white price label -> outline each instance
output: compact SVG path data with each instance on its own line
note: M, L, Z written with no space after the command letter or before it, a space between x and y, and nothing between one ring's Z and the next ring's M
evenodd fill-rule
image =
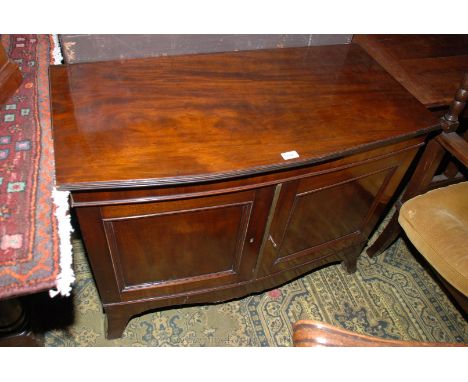
M284 160L288 160L292 159L299 158L299 154L295 151L291 151L287 152L281 153L281 155Z

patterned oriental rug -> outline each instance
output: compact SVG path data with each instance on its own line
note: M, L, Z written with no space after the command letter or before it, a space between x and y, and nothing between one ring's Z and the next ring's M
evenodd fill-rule
M54 214L56 209L52 200L52 195L54 184L54 167L49 102L48 68L53 59L52 54L54 44L51 35L1 35L1 41L8 55L22 69L23 81L16 93L1 106L0 115L0 298L6 298L30 293L55 287L60 270L58 223Z
M372 260L365 255L360 257L357 272L349 276L338 263L316 271L274 290L225 303L161 310L132 319L126 329L122 339L106 340L104 336L104 319L97 291L90 272L81 240L77 239L73 241L75 269L77 279L73 289L74 313L70 324L45 332L46 346L292 346L292 324L299 319L314 319L333 324L354 331L386 338L425 341L464 342L468 345L468 324L448 299L431 276L408 249L401 238L383 254Z

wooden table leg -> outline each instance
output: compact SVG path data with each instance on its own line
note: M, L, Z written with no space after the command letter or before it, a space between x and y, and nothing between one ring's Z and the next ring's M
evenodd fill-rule
M31 330L29 324L28 313L21 300L17 298L5 300L0 300L0 346L5 347L30 347L43 346L43 338L34 334Z
M398 237L401 229L398 222L399 206L409 199L426 191L434 176L445 152L441 145L433 138L427 145L411 179L399 202L397 202L397 210L375 242L366 250L367 255L371 258L380 254L386 250Z

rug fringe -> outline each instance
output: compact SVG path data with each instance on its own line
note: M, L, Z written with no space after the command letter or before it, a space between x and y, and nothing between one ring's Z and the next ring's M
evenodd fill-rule
M73 228L71 224L71 217L69 213L69 204L68 200L70 192L66 191L59 191L54 187L52 194L53 201L56 207L55 215L58 222L58 229L60 245L59 244L60 258L60 272L56 280L56 289L48 291L51 298L59 294L63 296L69 296L71 291L71 286L75 280L75 276L72 266L72 254L71 233L73 232Z
M58 223L58 227L60 262L60 271L56 279L56 289L50 290L49 294L52 298L59 294L63 296L69 296L72 289L71 286L75 280L75 276L72 266L73 260L72 253L71 234L73 230L71 223L71 218L69 214L69 204L68 200L70 192L66 191L59 191L54 187L52 194L53 201L56 207L55 215ZM53 34L52 39L53 45L51 53L51 63L58 65L62 63L63 57L61 53L60 45L57 34Z
M57 34L52 34L53 47L52 52L52 64L58 65L62 64L63 60L63 57L61 51L59 39Z

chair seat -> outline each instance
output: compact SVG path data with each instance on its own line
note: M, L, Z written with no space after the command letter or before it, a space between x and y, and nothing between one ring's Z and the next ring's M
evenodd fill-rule
M468 297L468 181L430 191L425 194L417 196L404 203L400 210L399 222L412 243L441 276L455 288Z

